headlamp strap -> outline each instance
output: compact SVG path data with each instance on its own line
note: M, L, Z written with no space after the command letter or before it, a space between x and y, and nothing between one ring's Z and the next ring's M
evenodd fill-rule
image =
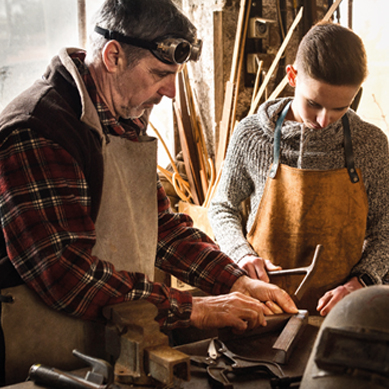
M139 38L129 37L116 31L105 29L100 27L96 25L94 31L104 36L105 39L110 40L115 40L124 43L150 50L156 50L158 47L157 43L155 42L144 40Z

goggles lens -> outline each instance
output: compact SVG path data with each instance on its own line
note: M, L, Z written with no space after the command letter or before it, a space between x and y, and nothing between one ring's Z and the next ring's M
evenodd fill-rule
M158 44L157 49L153 51L154 55L158 57L156 58L162 59L165 61L172 62L178 64L183 64L189 59L191 51L191 47L190 43L182 39L168 38L156 43Z
M198 40L192 44L185 39L173 37L166 37L158 38L152 41L129 37L118 32L105 29L95 25L95 32L99 33L109 40L115 40L135 46L150 50L158 59L167 64L176 64L180 65L190 60L194 61L198 61L201 53L202 41Z

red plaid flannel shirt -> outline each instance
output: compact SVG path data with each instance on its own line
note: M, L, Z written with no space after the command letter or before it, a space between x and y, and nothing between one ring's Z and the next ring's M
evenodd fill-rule
M189 325L192 298L189 293L176 290L159 283L151 282L142 274L115 270L110 263L91 255L92 248L95 242L94 224L90 216L90 198L85 178L77 163L63 148L51 141L39 136L29 128L14 130L0 146L0 209L1 223L9 259L22 278L50 307L84 319L100 319L102 306L138 299L145 299L156 305L159 311L157 319L162 327L171 328ZM159 233L156 264L162 269L210 294L227 293L237 278L244 274L206 235L193 228L191 219L187 215L171 213L169 201L162 186L158 181ZM112 116L94 91L93 81L86 71L83 76L89 92L99 113L102 124L113 134L120 134L126 131ZM138 137L134 130L124 135L134 140ZM82 60L77 66L82 70Z

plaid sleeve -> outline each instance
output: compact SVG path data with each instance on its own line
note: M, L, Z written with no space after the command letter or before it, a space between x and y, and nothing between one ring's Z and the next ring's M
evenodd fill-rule
M102 306L135 299L145 299L155 304L159 310L158 321L161 326L172 328L188 324L191 310L191 299L190 295L147 280L143 274L116 271L110 263L92 256L91 251L95 241L94 223L90 217L90 195L84 175L75 161L66 151L56 144L48 140L37 136L30 129L23 129L12 133L0 146L0 210L1 224L9 259L22 278L43 300L50 307L84 319L97 319L101 317Z
M208 236L198 229L194 228L192 220L188 215L180 213L173 213L170 208L170 202L160 182L158 182L159 234L156 265L163 270L175 276L179 279L186 283L199 288L209 294L214 295L228 293L236 280L241 276L248 274L236 265L228 256L221 252L217 244L212 241Z

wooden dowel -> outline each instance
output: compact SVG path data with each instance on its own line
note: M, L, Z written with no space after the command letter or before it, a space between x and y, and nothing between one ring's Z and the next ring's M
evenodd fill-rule
M333 14L340 4L342 0L336 0L331 6L329 10L328 10L326 14L323 18L322 20L325 21L329 21Z

